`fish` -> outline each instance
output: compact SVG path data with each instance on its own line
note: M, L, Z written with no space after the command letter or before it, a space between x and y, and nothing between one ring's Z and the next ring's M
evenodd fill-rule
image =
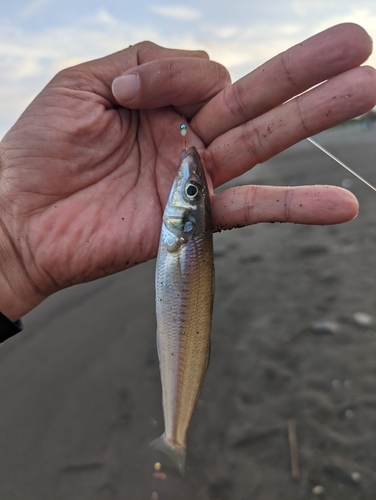
M157 343L162 389L162 397L165 431L161 436L152 442L151 446L167 454L175 463L181 474L185 474L186 448L186 434L197 403L210 358L210 340L214 295L214 276L213 233L210 196L203 166L198 151L194 146L182 151L177 173L164 211L156 267L155 284L156 292Z

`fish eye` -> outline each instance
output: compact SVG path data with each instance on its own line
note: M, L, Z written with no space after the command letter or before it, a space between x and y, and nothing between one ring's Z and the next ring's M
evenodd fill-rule
M188 184L185 189L185 192L188 198L192 200L196 198L199 192L198 187L193 184Z

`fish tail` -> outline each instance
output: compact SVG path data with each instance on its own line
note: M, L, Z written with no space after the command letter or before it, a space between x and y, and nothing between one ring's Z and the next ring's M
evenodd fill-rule
M177 467L180 473L183 475L185 474L186 446L176 446L169 444L164 434L159 437L151 442L150 446L157 450L162 452L171 458Z

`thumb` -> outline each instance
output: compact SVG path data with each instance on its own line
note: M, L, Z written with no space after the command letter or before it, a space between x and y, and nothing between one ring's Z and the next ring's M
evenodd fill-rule
M120 105L132 109L153 109L168 106L187 106L206 102L231 83L230 77L226 69L221 65L210 60L194 57L165 58L152 61L131 69L114 80L112 86L112 92L115 99Z

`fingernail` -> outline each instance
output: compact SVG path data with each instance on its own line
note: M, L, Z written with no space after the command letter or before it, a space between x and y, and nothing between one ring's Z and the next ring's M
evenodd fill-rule
M137 74L131 74L118 77L113 81L112 86L112 92L115 98L120 102L129 101L133 99L137 96L139 89L139 78Z

